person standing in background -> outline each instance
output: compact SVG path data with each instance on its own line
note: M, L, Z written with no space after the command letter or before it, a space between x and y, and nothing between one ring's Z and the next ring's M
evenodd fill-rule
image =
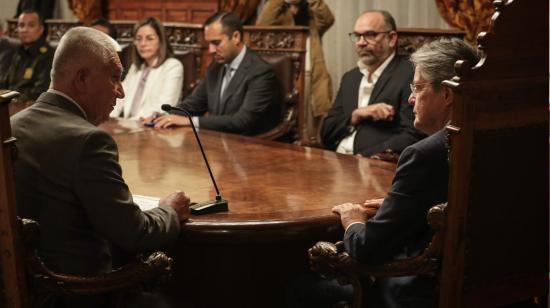
M323 0L267 0L260 13L255 25L309 26L309 46L307 49L309 53L306 62L306 71L311 70L311 86L310 103L306 108L307 127L310 132L309 138L317 138L322 119L326 114L332 103L332 87L331 78L328 72L325 62L322 45L322 35L334 24L334 17L329 7L325 4Z

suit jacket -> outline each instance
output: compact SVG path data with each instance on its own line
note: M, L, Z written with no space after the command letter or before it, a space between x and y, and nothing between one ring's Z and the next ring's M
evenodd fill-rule
M52 270L64 273L80 275L91 275L110 271L112 267L110 243L129 251L150 251L174 243L179 235L180 226L177 214L171 207L165 205L143 213L133 202L132 197L124 180L118 160L117 145L109 134L89 123L76 105L61 96L51 93L43 93L34 105L14 115L11 120L13 134L17 139L18 156L15 163L16 191L18 215L36 220L40 223L41 230L39 252L44 261Z
M401 154L391 188L376 215L364 224L353 224L345 231L344 242L347 251L355 258L361 262L369 264L377 264L391 260L407 258L419 255L428 244L433 234L427 223L426 216L429 209L436 204L447 201L448 185L448 168L446 138L446 132L442 130L435 134L408 147ZM380 307L437 307L437 297L435 287L436 282L434 277L409 276L409 277L386 278L377 280L376 286L381 292L372 292L382 295Z
M369 119L363 120L354 128L357 132L354 142L354 154L360 154L368 156L382 152L388 148L399 154L406 147L421 139L425 136L413 127L414 117L411 106L408 102L410 91L409 83L413 80L413 67L407 59L396 54L393 59L383 71L375 85L369 100L369 105L384 102L393 106L395 111L395 115L393 121L373 121ZM335 101L328 113L321 128L321 138L323 143L328 149L335 150L341 141L353 132L349 127L352 112L358 108L358 101L359 87L363 76L358 67L345 74L342 78L339 90Z
M279 88L275 74L270 65L251 50L247 49L244 57L229 83L224 93L224 97L220 100L219 96L225 65L214 62L208 67L204 78L199 84L193 93L186 98L177 106L186 110L195 116L200 116L198 125L202 128L246 135L254 135L262 133L276 126L282 120L282 115ZM203 116L207 111L209 116Z
M146 117L150 116L154 112L162 112L161 105L168 104L175 106L179 100L182 92L183 74L184 69L182 63L178 60L174 58L168 58L165 62L156 68L152 68L148 76L138 108L138 114L133 118ZM139 70L133 63L128 73L122 83L125 94L125 98L121 99L117 99L117 103L114 109L111 113L111 117L121 117L124 113L125 118L130 112L136 91L143 71L144 65Z

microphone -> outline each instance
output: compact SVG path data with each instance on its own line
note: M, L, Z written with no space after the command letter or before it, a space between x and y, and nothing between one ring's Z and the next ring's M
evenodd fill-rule
M210 176L216 192L216 196L214 200L193 204L189 207L191 211L191 214L198 215L208 214L212 213L228 211L228 201L222 198L215 180L207 159L200 140L195 127L192 121L191 116L187 111L183 109L178 107L174 107L168 104L162 104L161 109L167 112L174 110L181 112L186 115L189 119L194 135L198 144Z

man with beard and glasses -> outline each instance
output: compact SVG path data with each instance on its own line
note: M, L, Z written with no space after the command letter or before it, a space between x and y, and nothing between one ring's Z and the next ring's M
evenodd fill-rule
M411 92L409 86L413 76L413 68L406 58L396 54L397 42L397 35L395 22L393 18L388 12L379 10L365 12L358 17L353 32L348 35L355 46L359 59L356 67L343 76L337 96L321 128L321 139L326 148L345 154L356 154L367 157L389 151L399 153L406 147L421 139L425 136L414 128L412 106L406 102Z

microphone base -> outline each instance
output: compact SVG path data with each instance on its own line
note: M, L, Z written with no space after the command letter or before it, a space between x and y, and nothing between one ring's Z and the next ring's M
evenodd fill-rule
M212 200L195 204L194 204L189 207L190 209L191 214L196 215L201 215L214 213L221 212L227 212L228 210L228 201L224 199L220 199L222 200Z

